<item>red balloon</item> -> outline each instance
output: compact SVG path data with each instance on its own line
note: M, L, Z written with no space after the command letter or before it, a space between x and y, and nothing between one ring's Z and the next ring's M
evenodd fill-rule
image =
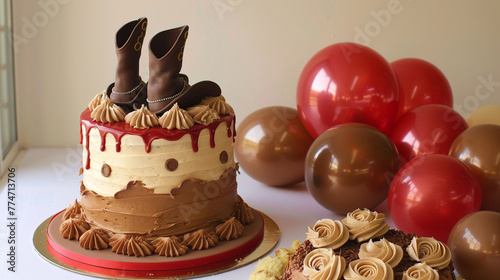
M449 83L444 74L434 65L424 60L413 58L404 58L391 63L399 84L399 104L398 117L414 108L428 104L441 104L449 107L453 107L453 94Z
M353 43L338 43L325 48L312 57L305 66L299 78L297 92L297 107L302 121L309 132L315 138L328 129L336 125L351 122L364 123L375 127L383 132L387 132L395 119L398 108L399 92L396 77L390 65L380 54L365 46Z
M463 117L451 108L443 105L430 104L418 107L404 114L394 123L392 131L390 133L390 137L398 149L404 163L418 156L429 154L448 154L450 147L457 136L469 127Z
M433 237L446 243L450 232L456 223L463 217L480 209L481 203L481 189L478 180L467 166L457 159L446 155L433 154L418 157L406 164L398 172L394 178L389 189L388 200L388 205L391 217L395 225L401 230L421 236Z

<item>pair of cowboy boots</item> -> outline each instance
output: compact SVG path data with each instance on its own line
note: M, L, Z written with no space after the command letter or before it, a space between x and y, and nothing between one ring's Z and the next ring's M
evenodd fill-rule
M149 46L149 79L146 84L139 75L139 61L148 23L146 18L140 18L126 24L116 32L116 52L118 61L115 76L115 82L108 87L106 93L114 103L123 108L127 113L140 108L143 104L153 113L160 115L167 111L176 103L181 108L185 108L198 104L203 98L211 96L218 96L222 93L220 87L212 81L202 81L190 86L188 76L180 73L184 54L184 49L189 27L185 26L163 31L155 35L151 40Z

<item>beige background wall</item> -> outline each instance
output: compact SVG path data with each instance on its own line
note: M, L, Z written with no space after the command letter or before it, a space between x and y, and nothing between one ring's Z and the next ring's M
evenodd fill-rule
M55 146L77 146L79 141L79 115L93 96L107 87L114 78L115 63L114 34L124 23L142 16L148 17L149 25L145 43L157 32L186 24L190 26L190 35L186 47L183 69L192 83L204 79L214 80L222 87L224 95L237 112L239 120L261 107L275 105L295 107L295 91L298 78L304 65L317 51L331 44L344 41L353 41L367 45L382 54L389 61L407 57L415 57L427 60L439 67L448 78L454 92L455 108L465 116L479 106L494 103L500 104L500 1L433 1L389 0L367 1L207 0L202 1L62 0L14 0L14 21L16 77L20 140L23 147ZM147 49L143 49L141 75L148 80ZM481 89L489 89L478 94L474 91L485 81L490 82Z

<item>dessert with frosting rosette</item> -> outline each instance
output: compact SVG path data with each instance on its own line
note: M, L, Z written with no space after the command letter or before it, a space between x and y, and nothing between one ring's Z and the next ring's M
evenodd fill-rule
M321 219L308 229L304 243L296 242L301 246L295 245L289 250L280 248L277 252L287 252L288 263L284 264L283 258L266 258L259 262L256 269L249 279L254 280L332 280L357 279L364 280L368 279L375 280L455 280L453 263L451 261L449 247L433 238L415 236L396 229L390 229L385 220L386 215L365 209L357 209L347 214L341 221L328 219Z

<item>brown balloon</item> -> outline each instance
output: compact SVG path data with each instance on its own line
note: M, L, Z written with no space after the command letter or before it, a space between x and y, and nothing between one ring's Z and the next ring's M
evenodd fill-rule
M479 211L468 215L462 218L454 227L450 233L448 241L448 245L452 254L452 258L455 268L461 276L468 280L496 280L500 279L500 213L492 211Z
M324 207L339 214L345 214L358 208L364 208L373 209L383 202L387 197L391 182L399 167L399 157L393 142L384 134L371 126L355 123L349 123L339 125L324 132L312 143L306 158L305 181L310 192L317 202Z
M304 180L304 162L309 147L314 140L303 125L296 109L282 106L273 106L261 109L252 113L245 118L238 127L235 143L235 155L241 167L249 176L262 183L273 186L285 186L294 184Z
M469 128L460 134L454 141L450 149L450 155L458 159L470 167L480 181L482 194L482 199L481 210L490 210L500 212L500 126L492 124L483 124Z

